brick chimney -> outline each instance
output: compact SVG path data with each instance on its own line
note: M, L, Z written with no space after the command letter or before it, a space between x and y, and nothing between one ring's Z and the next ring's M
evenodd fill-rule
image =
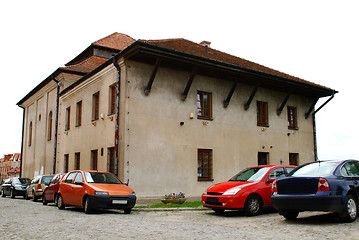
M211 42L209 41L205 41L205 40L199 43L199 44L205 47L210 47Z

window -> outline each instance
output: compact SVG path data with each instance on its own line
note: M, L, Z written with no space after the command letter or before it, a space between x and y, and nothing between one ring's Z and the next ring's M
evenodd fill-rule
M49 142L52 138L52 122L53 120L52 111L49 112L48 121L48 126L47 135L47 139Z
M211 120L212 118L212 102L211 98L212 94L210 93L209 93L198 91L197 94L197 113L198 119L206 119Z
M288 106L287 108L288 116L288 129L298 129L297 122L297 109L296 107L292 107Z
M292 165L298 166L299 162L298 160L299 156L299 154L297 153L289 153L289 164Z
M28 146L31 146L32 144L32 128L33 130L32 120L29 125L29 131L28 142Z
M70 112L71 110L69 106L67 109L66 107L66 114L65 118L66 116L65 125L65 130L69 130L70 128Z
M108 162L107 164L108 168L108 172L110 172L116 175L118 174L115 171L115 148L113 147L110 148L108 148Z
M65 173L69 171L69 154L64 154L64 171Z
M83 181L82 173L80 172L79 171L76 175L75 180L74 178L74 183L82 183Z
M278 169L274 169L270 174L268 177L268 179L271 178L276 178L276 179L280 178L285 177L285 172L284 168L276 168Z
M269 163L269 153L267 152L258 152L258 165L268 165Z
M65 181L65 183L70 183L71 185L73 178L74 180L74 178L76 174L76 172L71 172L73 173L70 173L67 177Z
M198 179L198 181L209 181L213 180L212 177L212 150L210 149L198 149L198 162L197 160L198 166L197 164L198 169L197 173Z
M99 96L100 92L96 92L98 93L93 94L92 103L92 120L96 120L99 119Z
M109 114L114 114L116 110L116 84L114 84L109 87Z
M77 102L76 107L76 126L81 126L82 120L82 101L78 101L80 102Z
M80 152L76 152L78 153L75 153L75 164L74 169L76 170L80 170Z
M98 151L97 149L95 150L91 150L91 170L97 170L98 156Z
M263 102L257 101L257 126L268 126L268 104L267 102Z

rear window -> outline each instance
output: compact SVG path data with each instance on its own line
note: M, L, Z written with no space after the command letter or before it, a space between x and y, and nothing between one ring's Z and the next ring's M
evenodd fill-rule
M41 184L47 184L48 185L53 177L54 176L43 176L41 180Z
M288 174L289 176L298 177L325 177L331 175L331 174L337 166L339 164L336 162L314 162L297 168Z

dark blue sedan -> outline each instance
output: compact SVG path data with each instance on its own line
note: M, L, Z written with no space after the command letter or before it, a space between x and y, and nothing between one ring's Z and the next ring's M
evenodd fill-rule
M356 220L358 211L359 181L359 161L355 160L343 160L339 161L320 161L308 163L298 167L288 174L288 177L276 180L272 186L272 201L273 207L277 209L286 219L295 219L301 211L321 211L336 212L341 221L346 222L352 222Z

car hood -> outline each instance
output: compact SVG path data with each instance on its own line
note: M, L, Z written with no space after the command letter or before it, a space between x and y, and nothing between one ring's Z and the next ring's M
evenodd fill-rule
M226 181L228 182L223 182L216 184L212 186L207 189L207 192L214 192L223 193L228 190L232 188L239 187L245 187L250 186L256 184L256 182L250 182L232 181Z
M130 195L130 193L134 192L131 188L126 185L122 184L99 184L91 183L93 184L88 184L96 191L101 191L108 192L110 196L111 195L117 195L126 196Z

